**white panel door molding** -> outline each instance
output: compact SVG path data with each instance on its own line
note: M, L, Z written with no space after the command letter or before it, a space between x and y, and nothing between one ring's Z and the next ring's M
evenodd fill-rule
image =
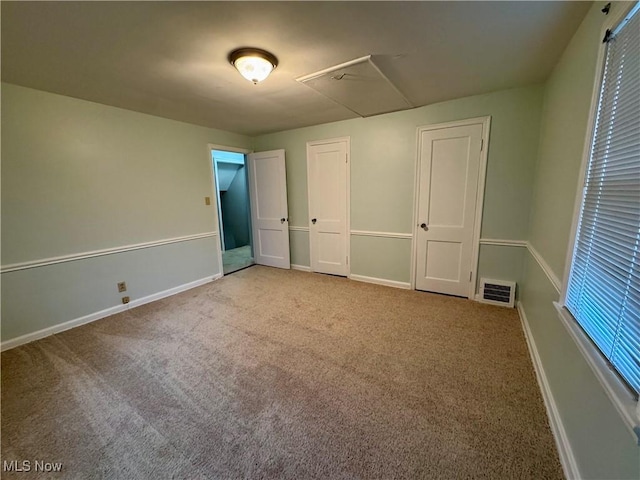
M290 259L287 194L286 185L285 154L284 150L271 151L254 153L247 155L247 161L249 177L250 199L255 262L258 264L287 269L290 269Z
M477 260L486 159L484 144L487 138L489 118L420 128L418 132L418 162L417 167L415 243L414 250L414 280L416 289L470 298L474 298Z
M309 219L310 257L311 271L344 276L349 276L348 254L349 256L349 138L341 138L307 143L307 166L309 201Z

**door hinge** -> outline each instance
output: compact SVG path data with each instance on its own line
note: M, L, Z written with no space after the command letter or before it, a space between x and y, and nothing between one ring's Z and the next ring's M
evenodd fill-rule
M481 151L483 151L484 147L484 139L481 139Z
M346 154L345 157L345 163L348 163L348 154Z
M469 282L471 282L472 278L472 272L470 272L469 277Z

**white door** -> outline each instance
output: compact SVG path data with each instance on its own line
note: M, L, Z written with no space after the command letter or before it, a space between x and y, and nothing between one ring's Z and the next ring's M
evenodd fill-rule
M274 151L253 153L247 155L247 163L248 167L254 255L257 264L290 269L290 260L285 160L285 153L283 149Z
M482 141L483 124L477 124L420 130L419 158L418 225L416 238L417 244L416 289L466 297L470 297L473 267L474 233Z
M341 139L336 141L318 142L307 143L307 161L309 204L309 219L310 255L311 271L346 276L348 275L348 171L349 167L348 156L348 139Z

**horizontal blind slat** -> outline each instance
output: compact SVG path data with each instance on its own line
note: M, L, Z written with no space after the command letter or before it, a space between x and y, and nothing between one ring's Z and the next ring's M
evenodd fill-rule
M597 346L636 393L640 392L640 147L640 16L636 10L633 16L606 45L605 65L585 182L570 274L566 295L567 308Z

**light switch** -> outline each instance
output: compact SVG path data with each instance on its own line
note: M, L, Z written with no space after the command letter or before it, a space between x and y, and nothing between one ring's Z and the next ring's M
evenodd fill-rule
M211 200L210 197L205 197L205 205L209 205L211 204Z

